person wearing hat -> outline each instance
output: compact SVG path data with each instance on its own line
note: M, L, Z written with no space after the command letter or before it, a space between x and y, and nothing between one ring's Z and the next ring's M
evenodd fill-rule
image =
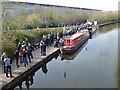
M4 72L5 74L5 66L4 59L6 55L6 53L4 53L1 55L1 59L3 67Z

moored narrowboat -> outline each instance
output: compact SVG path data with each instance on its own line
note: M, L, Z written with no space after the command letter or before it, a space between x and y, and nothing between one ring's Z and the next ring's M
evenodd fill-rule
M61 51L62 51L63 54L70 54L74 52L80 47L89 39L89 35L88 31L84 31L86 32L77 32L77 33L70 36L66 36L64 39L64 45Z
M74 59L81 51L87 44L88 43L88 39L81 47L74 52L70 54L61 54L61 60L74 60ZM87 48L86 47L86 49L87 49Z

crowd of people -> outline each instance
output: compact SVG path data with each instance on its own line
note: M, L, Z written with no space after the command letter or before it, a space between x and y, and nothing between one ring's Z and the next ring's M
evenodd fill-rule
M24 63L22 64L26 67L30 62L31 64L31 60L34 58L33 53L33 48L34 48L28 40L26 37L26 40L21 43L19 42L17 46L17 48L14 53L16 63L16 67L18 68L20 67L20 63ZM60 43L61 39L60 33L58 32L57 34L49 33L51 34L43 35L43 36L40 42L40 50L41 56L45 56L46 54L46 49L49 45L50 46L58 47ZM9 56L6 55L6 53L3 53L1 57L1 59L3 67L4 73L6 73L6 77L9 77L8 74L9 73L10 73L10 77L13 77L12 74L12 69L11 67L12 61Z
M31 63L31 61L34 57L32 51L33 53L33 48L31 44L30 43L26 37L26 40L21 43L18 43L17 48L14 54L15 55L16 65L18 69L20 67L20 63L23 63L25 67L28 65L28 62ZM40 50L41 56L45 56L46 54L46 49L48 46L52 46L56 47L63 46L63 38L60 34L59 32L56 34L51 32L50 34L44 35L43 35L41 40L40 43ZM3 67L4 73L6 73L6 77L9 77L8 75L8 71L10 73L10 77L12 77L13 77L12 74L12 69L11 67L12 61L9 56L6 55L6 53L3 53L1 57L1 59ZM91 24L92 26L91 22L87 21L87 24L82 25L78 27L71 28L65 29L67 28L63 27L63 36L71 35L81 30L86 29L90 26L87 26ZM94 25L97 25L97 21L96 22L95 20Z
M93 23L88 20L87 21L85 24L82 24L79 26L67 28L66 29L64 25L63 30L63 34L64 36L71 35L72 35L79 31L84 30L86 29L91 30L93 26L96 27L97 27L97 21L94 21Z
M82 25L82 26L73 27L67 28L63 27L63 35L65 36L72 35L79 31L80 31L88 28L87 27L86 25Z
M43 36L40 42L41 50L41 55L46 55L46 48L49 46L60 47L58 46L62 45L63 41L62 37L59 32L57 34L49 33L51 34L43 35Z
M31 63L31 59L33 59L33 55L32 52L33 50L31 45L28 40L27 38L26 40L21 43L18 43L17 49L16 49L14 53L16 62L17 69L18 68L20 67L20 63L24 63L25 68L27 64L28 66L28 59L30 64ZM3 66L4 73L6 73L6 77L9 77L8 74L8 72L10 72L10 76L11 78L12 76L13 78L12 73L11 67L12 61L9 56L6 55L6 53L3 53L1 57L1 59Z

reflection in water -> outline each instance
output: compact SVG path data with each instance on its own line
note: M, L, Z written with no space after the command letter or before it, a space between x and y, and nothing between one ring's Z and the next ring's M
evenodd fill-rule
M27 90L29 90L30 85L29 78L27 78L25 82L25 83Z
M96 38L94 37L98 34L99 30L99 26L97 29L95 28L91 31L93 32L89 32L89 36L90 34L89 39Z
M23 80L21 80L23 81L18 84L18 87L14 88L17 89L18 89L19 86L19 90L20 89L23 89L22 85L24 81L25 84L23 85L25 85L27 90L31 89L30 88L30 85L31 87L34 83L33 79L34 81L33 77L35 74L35 72L32 72L30 75ZM49 59L48 61L41 63L41 67L40 67L43 73L46 74L47 74L48 70L47 67L47 63L51 61L52 60L54 59L52 58L53 59ZM58 53L54 58L57 59L59 55Z
M33 77L35 74L36 73L32 73L29 78L30 84L31 86L33 83Z
M18 88L21 90L23 89L23 82L25 82L26 89L29 90L31 85L35 84L33 82L33 77L35 74L35 72L34 72L32 73L27 77L23 80L18 83L18 87L15 88L15 90L18 90Z
M42 67L43 74L44 72L46 74L48 71L47 66L45 63Z
M22 88L22 83L21 81L18 85L21 90Z
M28 78L25 79L25 83L27 90L29 90L30 86L33 85L33 76L36 74L34 72L32 73L31 74Z
M61 61L66 60L68 61L65 61L65 68L64 75L63 75L65 79L67 76L67 64L70 62L67 60L75 60L75 58L86 45L87 45L88 41L88 39L77 51L72 54L67 54L69 55L65 54L61 54ZM87 46L86 49L87 51Z
M103 32L104 34L114 29L115 25L117 26L117 24L110 24L112 25L100 27L100 31L101 35Z
M65 67L64 76L65 79L67 76L67 64L69 63L68 59L65 63Z
M74 59L80 52L87 44L88 43L88 39L77 51L72 54L67 54L69 55L65 54L66 55L62 54L61 55L61 61L65 59L68 60L74 60ZM95 31L90 39L96 38L99 33L99 28L96 30ZM85 49L88 50L87 46Z
M73 54L68 56L66 55L61 55L61 57L60 58L58 54L55 58L58 60L52 59L53 60L49 63L47 62L42 65L40 70L37 71L35 76L34 77L34 81L35 79L34 85L32 85L33 81L33 77L26 82L24 79L23 87L26 88L26 87L31 88L116 88L116 83L117 81L115 76L116 76L115 72L116 68L116 49L117 36L116 27L112 25L113 26L109 26L101 27L98 33L95 34L92 39L91 39L76 52ZM50 71L49 73L48 71L48 66ZM29 80L29 84L28 82Z
M54 57L56 59L57 59L59 55L59 54ZM60 52L59 51L59 53L60 53Z
M91 39L97 38L97 37L99 33L99 27L98 29L94 34Z

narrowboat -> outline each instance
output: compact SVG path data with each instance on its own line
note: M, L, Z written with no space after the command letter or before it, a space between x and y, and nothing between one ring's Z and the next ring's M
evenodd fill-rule
M74 60L74 59L81 51L87 44L88 43L88 39L82 46L73 53L69 54L60 54L61 56L61 61L66 60ZM87 48L86 49L87 51Z
M75 34L68 36L64 37L64 42L63 40L64 43L63 48L62 46L61 53L64 54L71 54L81 47L87 40L92 38L92 37L98 30L99 26L98 25L96 26L91 26L91 27L90 31L89 29L80 30L82 31L78 32Z
M77 33L70 36L68 36L64 37L64 45L61 50L62 54L70 54L74 52L78 49L89 39L89 35L88 31L83 31L85 32L77 32Z

